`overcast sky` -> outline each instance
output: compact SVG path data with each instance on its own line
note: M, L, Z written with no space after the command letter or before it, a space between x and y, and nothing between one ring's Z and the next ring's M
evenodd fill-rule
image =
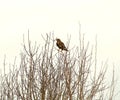
M37 41L39 44L42 40L40 39L41 35L41 34L45 34L50 32L54 32L55 36L60 38L64 41L66 41L67 37L67 35L71 35L71 37L72 45L76 45L76 42L78 38L79 26L79 21L81 25L81 32L86 34L85 35L86 39L94 43L96 34L97 34L98 46L98 57L103 59L99 61L109 59L110 64L115 64L116 68L116 73L119 73L120 69L119 67L120 65L120 1L118 0L58 0L5 0L0 0L0 58L1 64L5 54L6 54L8 59L12 58L10 57L18 56L20 52L21 45L24 33L27 37L27 32L29 28L30 34L30 36L33 41Z

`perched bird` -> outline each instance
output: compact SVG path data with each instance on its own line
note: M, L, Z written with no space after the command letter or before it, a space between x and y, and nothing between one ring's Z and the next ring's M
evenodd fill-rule
M61 40L57 38L56 41L57 41L56 44L57 45L59 49L63 50L68 51L64 44Z

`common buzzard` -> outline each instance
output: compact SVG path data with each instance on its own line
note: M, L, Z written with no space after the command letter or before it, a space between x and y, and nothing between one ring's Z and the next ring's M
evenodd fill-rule
M57 41L56 44L57 45L59 49L63 50L68 51L64 44L61 40L57 38L56 41Z

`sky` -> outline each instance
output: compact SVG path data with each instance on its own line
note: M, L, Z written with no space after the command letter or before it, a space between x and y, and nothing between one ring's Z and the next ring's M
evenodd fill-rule
M29 28L30 36L31 40L40 43L44 40L41 39L41 34L44 35L47 33L54 32L55 37L59 37L60 38L64 41L66 42L67 36L71 36L72 46L76 45L76 40L78 43L79 22L81 25L81 33L84 33L85 35L86 40L90 41L91 45L93 43L94 45L96 35L97 35L98 47L98 57L99 61L106 61L107 58L110 63L111 70L112 68L113 63L116 67L117 80L119 78L120 74L119 75L120 67L119 69L120 63L120 45L119 47L120 41L120 10L119 12L120 6L120 1L118 0L58 0L6 0L0 0L0 62L1 65L5 55L6 55L9 62L13 61L13 60L15 56L19 56L20 52L22 46L23 34L27 37L27 33ZM120 79L118 82L120 83Z

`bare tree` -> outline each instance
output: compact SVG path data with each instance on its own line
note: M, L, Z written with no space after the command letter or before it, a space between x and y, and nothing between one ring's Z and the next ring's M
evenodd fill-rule
M67 51L61 51L57 50L55 46L54 47L55 41L54 37L52 34L46 35L46 38L44 38L45 42L44 46L37 46L36 42L32 47L32 44L29 37L29 31L28 33L28 45L26 45L24 38L23 41L23 52L21 52L21 61L15 68L16 64L13 64L13 68L14 69L10 70L9 74L4 74L4 76L1 75L0 92L0 99L3 100L15 100L13 99L22 100L95 100L105 100L105 98L112 100L114 95L114 69L113 71L113 75L110 86L107 85L104 81L107 68L106 64L99 69L99 73L96 74L97 59L96 58L96 50L95 53L95 60L93 56L94 56L93 49L89 50L89 41L87 45L84 42L84 35L81 39L82 36L80 32L80 46L77 47ZM106 97L106 93L108 93L109 91L109 97ZM95 49L97 47L97 43L96 45ZM94 67L94 70L91 69ZM108 92L105 91L108 90Z

